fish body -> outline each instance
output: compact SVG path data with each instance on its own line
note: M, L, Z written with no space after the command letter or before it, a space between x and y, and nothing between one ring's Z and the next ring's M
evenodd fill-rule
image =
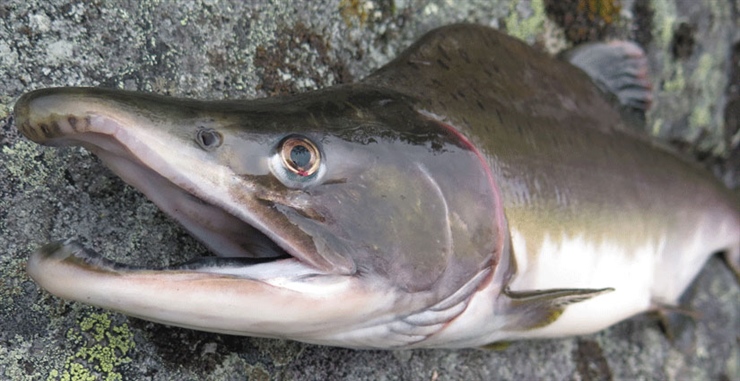
M57 295L163 323L223 333L284 338L313 343L360 348L471 347L501 341L592 333L639 313L675 304L710 255L724 251L733 266L740 265L740 201L703 169L636 133L591 77L578 67L552 58L494 30L473 25L455 25L431 31L393 61L359 82L291 96L247 101L206 102L111 90L75 88L38 90L21 97L14 110L20 131L33 141L50 145L82 145L98 155L114 172L139 189L220 257L157 269L116 264L71 241L49 244L32 255L27 270L42 287Z

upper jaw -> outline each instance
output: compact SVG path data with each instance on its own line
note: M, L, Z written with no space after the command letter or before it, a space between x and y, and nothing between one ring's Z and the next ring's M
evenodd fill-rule
M194 120L201 119L214 121L214 117L204 117L210 107L206 102L187 101L147 94L83 88L41 89L21 96L15 107L16 122L20 131L30 139L45 145L82 145L97 154L115 173L147 195L158 206L180 222L219 256L284 258L289 254L302 263L320 272L333 273L352 273L351 267L335 264L307 248L306 240L298 241L287 232L276 229L269 213L255 195L260 193L253 184L234 174L227 165L218 161L215 155L202 149L195 142L198 127L192 124ZM185 102L186 107L178 107L177 102Z

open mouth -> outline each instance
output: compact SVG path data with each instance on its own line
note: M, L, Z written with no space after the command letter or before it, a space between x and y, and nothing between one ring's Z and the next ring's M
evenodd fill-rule
M93 133L83 133L74 137L74 144L80 144L94 153L121 178L141 191L160 208L179 222L217 256L213 257L197 257L182 263L160 267L129 265L112 261L92 250L84 248L71 241L53 243L40 250L50 255L59 250L69 255L68 260L73 260L99 270L109 270L118 272L147 270L154 271L190 271L212 273L255 279L264 279L275 275L275 271L270 271L270 264L285 266L294 261L290 267L301 271L282 275L301 276L317 271L307 267L295 256L290 254L266 234L225 210L186 190L158 172L146 166L139 157L152 154L143 150L136 157L127 147L125 133L113 138ZM177 181L187 182L187 178L172 175ZM136 145L132 140L127 144Z
M316 265L321 256L301 253L286 234L281 234L272 228L248 208L228 200L228 181L234 177L226 166L204 159L205 155L193 140L184 140L182 131L157 130L122 112L105 110L109 105L88 105L65 93L61 99L41 100L50 103L31 106L35 93L19 100L15 110L19 129L29 138L43 144L57 146L79 145L96 154L114 173L142 192L163 211L180 223L217 256L194 258L184 263L162 267L144 267L113 262L92 251L72 242L50 244L39 252L47 257L60 250L69 258L102 270L125 271L148 270L166 271L170 270L207 272L262 279L276 274L265 267L270 264L291 265L294 277L321 271ZM73 106L78 109L72 115L68 110ZM86 112L85 107L98 109ZM245 189L243 194L249 194L249 189Z
M306 281L320 275L329 274L308 264L297 255L292 255L266 234L243 220L177 185L159 173L145 166L139 159L128 152L120 141L115 142L116 149L112 149L111 139L106 137L108 150L92 143L103 138L99 136L82 134L75 137L75 144L80 144L98 155L116 174L141 191L160 208L183 225L188 231L202 242L215 256L196 257L184 262L162 266L147 266L127 264L114 261L72 240L53 242L39 249L32 257L28 264L48 260L52 263L59 262L99 273L125 274L130 273L191 273L209 276L245 279L290 289L301 289Z

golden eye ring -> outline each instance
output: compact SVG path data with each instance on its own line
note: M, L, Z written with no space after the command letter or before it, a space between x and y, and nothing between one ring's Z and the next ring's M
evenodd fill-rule
M281 145L279 152L283 166L291 172L302 177L306 177L314 175L319 169L321 161L321 157L320 152L317 146L307 138L299 137L288 137Z

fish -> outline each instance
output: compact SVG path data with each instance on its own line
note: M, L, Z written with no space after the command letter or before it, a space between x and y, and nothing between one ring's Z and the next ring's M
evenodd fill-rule
M641 313L671 309L711 255L722 252L735 273L740 269L740 199L704 169L637 131L630 116L648 107L651 98L644 54L632 43L600 43L575 49L560 59L535 50L523 42L487 27L459 23L430 31L392 61L360 81L297 94L260 99L207 101L101 88L46 88L23 94L13 111L18 131L34 142L49 146L82 146L99 157L113 172L138 189L215 254L168 266L151 267L115 262L70 238L46 244L30 255L26 271L39 286L57 296L164 324L227 334L295 340L315 344L361 349L453 348L480 347L508 341L590 334Z

